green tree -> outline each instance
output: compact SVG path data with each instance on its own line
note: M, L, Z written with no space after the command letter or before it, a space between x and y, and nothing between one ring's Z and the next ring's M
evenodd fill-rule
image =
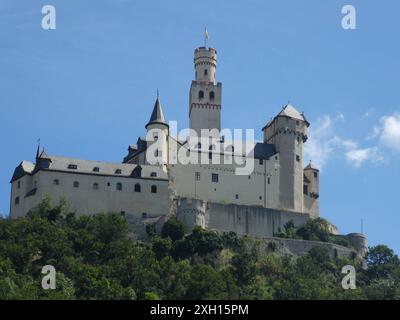
M186 230L185 226L181 221L174 217L166 221L162 228L161 232L161 236L164 238L170 237L172 241L176 241L181 239L184 237Z

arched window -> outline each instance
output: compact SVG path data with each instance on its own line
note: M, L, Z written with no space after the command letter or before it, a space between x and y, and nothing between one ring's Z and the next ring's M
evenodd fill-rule
M157 193L157 186L156 185L152 185L151 188L151 193Z
M214 91L210 91L209 96L210 100L214 100L215 99L215 95Z
M204 92L203 91L199 91L199 100L202 100L204 97Z
M135 184L134 188L134 192L141 192L141 185L139 184Z
M79 182L78 181L74 181L73 183L73 187L75 188L79 188Z
M97 183L93 183L93 188L94 190L98 190L99 188L99 184Z
M122 183L117 183L116 186L116 190L118 191L122 191Z

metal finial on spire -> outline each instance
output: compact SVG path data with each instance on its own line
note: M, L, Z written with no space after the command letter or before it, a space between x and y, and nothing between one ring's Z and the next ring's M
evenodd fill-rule
M205 27L204 40L204 46L207 47L207 42L209 39L209 35L207 29L207 27Z
M159 89L157 87L157 99L159 99Z

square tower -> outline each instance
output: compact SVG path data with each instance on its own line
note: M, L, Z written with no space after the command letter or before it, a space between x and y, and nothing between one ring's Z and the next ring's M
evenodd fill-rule
M201 134L202 129L217 131L210 136L217 138L221 129L221 98L222 84L216 81L217 53L215 49L211 48L201 47L195 50L194 54L195 76L195 80L192 81L189 97L189 109L190 129L194 130L200 138Z

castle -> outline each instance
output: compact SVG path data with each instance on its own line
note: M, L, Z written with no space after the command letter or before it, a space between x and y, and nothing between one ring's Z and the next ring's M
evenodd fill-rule
M24 215L48 194L55 201L63 197L67 200L71 211L77 214L93 214L103 212L121 213L135 226L164 220L172 215L176 215L190 227L196 225L258 236L271 236L289 220L299 224L319 216L319 170L310 164L304 167L303 147L307 140L307 130L310 125L305 116L289 103L263 127L263 142L236 141L233 136L228 138L221 129L222 84L216 81L217 50L207 47L198 47L194 53L195 78L191 83L189 95L189 115L190 129L188 134L182 137L175 134L167 121L158 94L146 129L146 137L138 137L137 144L128 146L128 153L120 164L53 156L38 147L35 163L23 161L16 167L11 182L10 218L16 218Z

